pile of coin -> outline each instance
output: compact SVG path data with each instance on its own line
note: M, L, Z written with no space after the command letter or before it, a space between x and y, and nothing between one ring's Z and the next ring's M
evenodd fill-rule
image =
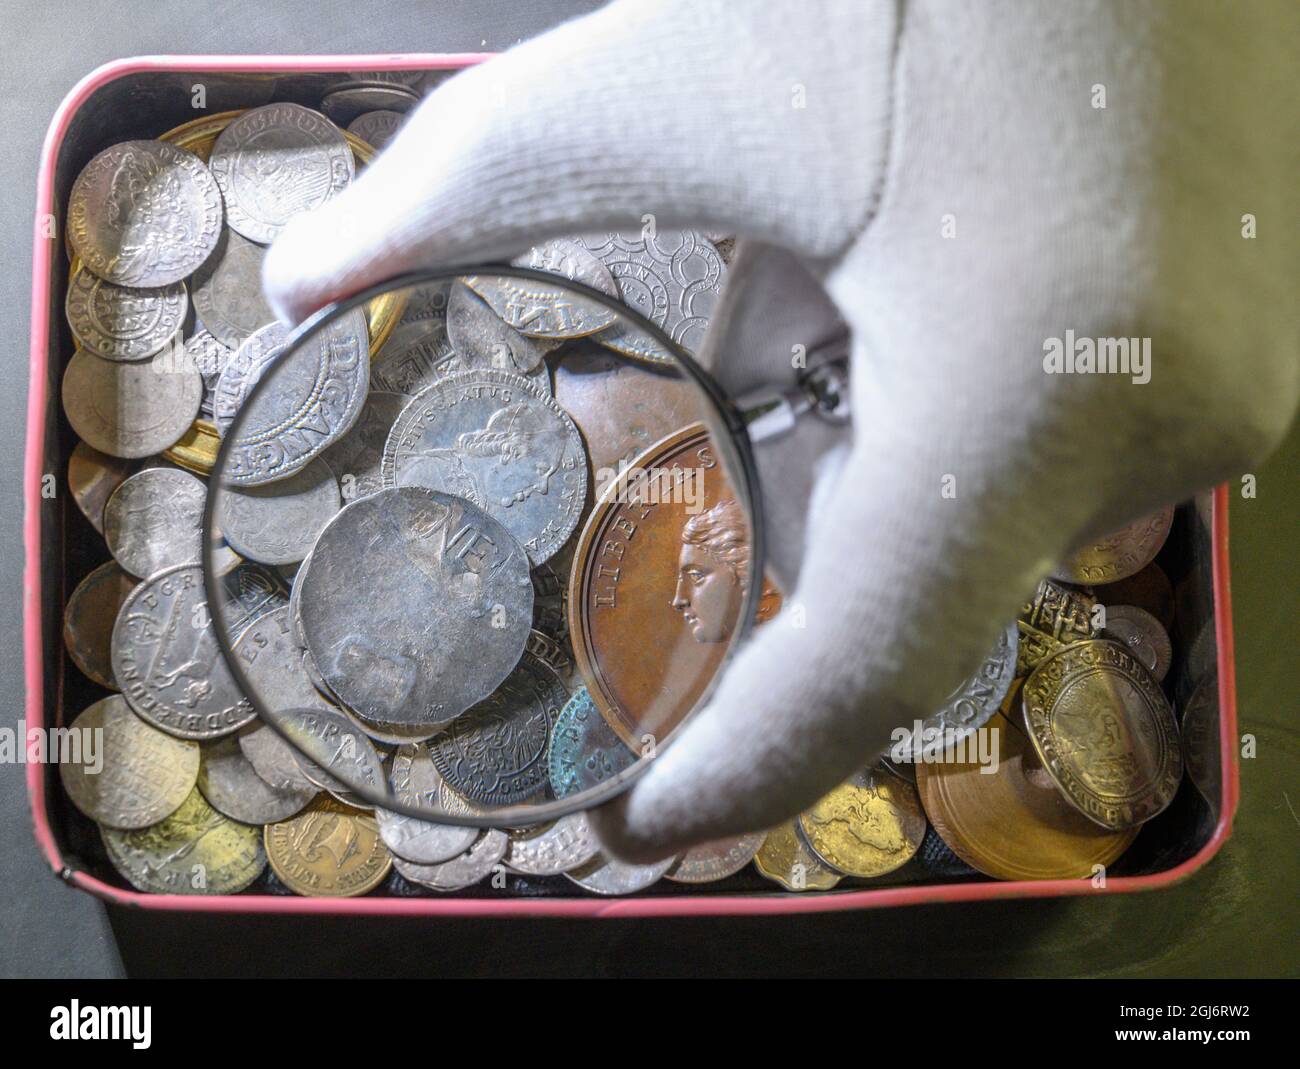
M531 827L481 829L412 818L375 803L385 798L438 813L489 817L493 808L574 797L599 787L654 750L701 698L737 636L753 573L751 524L706 426L708 402L654 337L565 285L575 279L640 312L690 352L698 348L725 278L728 243L690 232L589 235L546 241L515 262L556 277L555 283L484 273L389 293L337 319L277 362L289 338L260 295L261 259L289 219L342 192L418 97L409 84L360 75L333 87L316 110L289 101L201 119L149 140L110 145L88 162L71 191L67 317L78 346L64 374L64 411L80 439L67 467L70 493L113 557L84 575L66 603L65 642L74 665L105 692L72 725L102 733L101 760L61 765L67 798L99 827L107 861L135 888L156 893L231 894L250 889L327 896L533 889L606 895L731 879L748 867L793 892L884 876L931 857L999 877L1090 874L1086 862L1109 863L1169 800L1181 774L1177 728L1158 680L1172 660L1165 603L1140 584L1169 529L1169 517L1093 548L1045 585L978 672L891 760L852 778L795 821L774 831L708 844L653 866L631 866L602 855L583 812ZM945 748L982 730L1020 733L997 775L934 758L933 728ZM222 603L206 604L201 519L210 494L222 542L214 552ZM1032 820L1048 830L1027 848L1042 864L987 860ZM1130 603L1108 602L1103 633L1091 588L1126 581ZM228 632L247 694L219 650L213 616ZM759 622L778 609L781 595L761 579ZM1027 783L1054 803L1026 800ZM211 473L223 439L228 464ZM671 667L646 651L672 650Z

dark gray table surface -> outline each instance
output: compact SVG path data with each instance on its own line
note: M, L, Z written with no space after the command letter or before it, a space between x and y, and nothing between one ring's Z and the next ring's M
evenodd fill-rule
M0 976L248 975L683 974L1227 976L1296 975L1300 738L1296 730L1297 563L1294 547L1300 433L1293 432L1283 451L1259 471L1259 497L1233 503L1232 526L1241 729L1258 736L1258 756L1243 768L1243 801L1233 839L1208 867L1178 888L1157 894L1050 902L933 907L793 919L586 922L384 921L171 917L112 910L56 881L34 849L21 767L0 765ZM208 0L201 4L66 1L48 6L0 0L0 129L6 134L0 154L0 236L7 270L0 274L4 388L0 393L0 584L0 681L10 724L21 716L21 460L25 419L32 221L38 152L54 108L79 77L107 60L137 54L500 50L594 4L502 0L401 2Z

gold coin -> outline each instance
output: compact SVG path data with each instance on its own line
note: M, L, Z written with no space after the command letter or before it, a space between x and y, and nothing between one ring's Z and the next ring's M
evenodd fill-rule
M382 841L374 815L346 805L327 795L321 795L301 812L288 820L264 826L265 849L273 871L295 893L306 896L349 897L364 894L381 884L391 869L392 858Z
M1106 639L1073 643L1040 662L1023 686L1022 701L1025 722L1039 760L1072 804L1096 824L1112 829L1135 827L1165 810L1177 792L1183 768L1179 731L1172 707L1158 684L1125 644Z
M229 895L246 889L264 869L266 861L257 828L230 820L212 808L195 787L176 811L161 822L139 830L123 831L103 826L99 828L110 860L126 880L141 891L164 894Z
M215 463L221 440L216 428L210 421L199 419L194 422L189 429L175 444L163 452L162 457L194 473L205 476L210 474Z
M1107 867L1122 855L1137 835L1137 829L1110 831L1097 826L1072 807L1040 765L1027 738L999 713L983 729L991 733L997 764L955 760L957 755L950 750L943 761L917 764L918 789L926 813L939 836L962 860L987 876L1009 880L1080 878L1093 875L1095 866Z
M908 782L881 769L869 769L859 773L825 796L799 818L799 829L806 843L821 862L846 875L875 878L898 869L915 855L925 834L926 820L915 788Z
M790 891L827 890L834 888L842 879L841 875L821 863L798 835L795 821L788 821L768 833L754 859L755 865L760 874Z
M1097 585L1116 582L1133 576L1149 564L1163 547L1171 529L1174 512L1173 506L1167 506L1081 548L1059 564L1051 574L1053 578L1080 584Z

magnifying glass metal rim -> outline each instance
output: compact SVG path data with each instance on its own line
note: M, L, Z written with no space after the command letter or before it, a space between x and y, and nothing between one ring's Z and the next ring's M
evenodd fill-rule
M238 440L254 398L268 386L303 341L334 320L384 294L430 284L449 283L475 275L492 275L561 286L614 311L622 319L650 336L673 357L708 398L727 437L718 447L731 450L741 485L734 488L744 497L751 523L753 575L742 606L740 630L696 704L657 747L653 757L642 757L600 786L565 798L533 804L519 803L466 814L436 812L399 802L393 795L364 790L359 784L346 783L347 789L373 806L421 821L477 827L523 827L540 824L603 805L624 792L671 746L684 727L701 712L753 625L761 595L765 556L761 492L751 442L743 417L707 371L660 328L618 300L587 285L530 268L489 264L480 266L411 272L382 281L344 300L324 306L293 330L283 349L272 360L235 415L223 437L212 469L203 515L203 582L209 606L222 606L221 582L216 559L218 544L214 538L219 481L224 472L232 443ZM220 651L240 691L260 719L299 753L300 748L276 720L292 710L269 712L250 683L233 650L234 641L221 611L208 612ZM340 706L363 734L365 727Z

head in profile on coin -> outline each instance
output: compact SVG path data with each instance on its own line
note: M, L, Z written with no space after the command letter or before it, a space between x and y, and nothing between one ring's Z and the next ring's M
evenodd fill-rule
M185 211L155 209L161 204L172 206L185 204L180 175L149 155L127 151L122 156L112 176L106 210L108 224L122 235L117 254L119 260L148 262L167 257L168 250L186 246L196 241L202 220Z
M750 548L747 519L737 500L727 498L687 521L682 532L676 584L672 605L683 617L696 642L717 643L727 640L740 616L740 609L749 584Z
M404 482L420 484L432 479L428 484L454 487L459 494L469 500L507 508L536 494L547 494L552 477L560 470L566 445L564 427L545 421L530 405L511 404L492 413L485 427L459 434L455 449L435 448L414 451Z

